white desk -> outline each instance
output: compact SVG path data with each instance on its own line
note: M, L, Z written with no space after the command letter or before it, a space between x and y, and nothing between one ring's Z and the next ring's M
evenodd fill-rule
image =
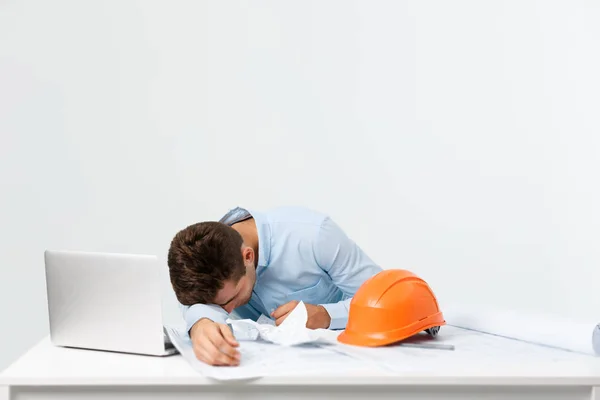
M431 399L435 398L466 399L585 399L600 400L600 359L563 356L557 362L519 361L517 365L496 364L488 359L484 367L470 363L453 368L447 363L432 363L430 370L424 371L422 367L416 371L390 372L362 367L350 372L313 375L308 371L303 375L268 377L238 382L222 382L204 378L189 366L180 355L162 358L53 347L46 338L25 354L0 375L0 400L33 399L98 399L102 398L121 399L231 399L240 397L264 400L309 398L314 399ZM507 340L490 336L487 340ZM456 354L441 357L461 357Z

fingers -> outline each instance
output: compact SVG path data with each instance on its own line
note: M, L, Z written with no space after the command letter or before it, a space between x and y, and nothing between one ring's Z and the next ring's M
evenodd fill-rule
M290 312L296 307L299 302L295 300L284 304L280 306L275 310L271 313L271 316L277 320L278 319L284 316Z
M208 353L203 350L200 346L194 346L194 353L197 359L200 361L210 365L215 365L212 359L208 355Z
M209 365L214 366L238 366L234 363L230 363L225 360L216 357L208 351L201 348L197 348L199 349L195 352L197 359Z
M291 311L287 313L278 318L277 318L275 322L276 326L279 326L287 317L291 312Z
M239 365L239 354L237 350L228 345L221 335L220 338L213 341L209 341L205 344L204 349L212 360L216 365Z
M220 324L215 324L208 329L204 330L203 334L198 336L194 342L194 353L198 359L210 365L229 366L237 366L240 362L240 354L238 350L233 347L238 344L232 345L225 337ZM227 325L222 325L228 330Z
M229 345L235 347L239 346L239 344L236 340L231 330L227 325L222 324L220 325L219 326L220 330L223 336Z
M209 335L210 343L218 350L226 355L230 358L239 360L239 351L233 347L238 347L238 344L233 337L230 329L227 325L223 324L219 324L215 326L214 332ZM224 333L230 336L229 341L226 337Z
M210 338L205 337L200 340L198 353L205 358L206 362L211 365L232 366L239 365L239 356L235 356L234 349L230 348L228 349L223 346L224 340L223 338L221 344L217 339L215 344Z

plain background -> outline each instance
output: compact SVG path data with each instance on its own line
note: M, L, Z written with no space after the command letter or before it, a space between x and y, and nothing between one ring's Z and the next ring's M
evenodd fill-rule
M414 270L429 282L442 302L464 301L586 318L600 315L600 190L598 176L600 169L600 3L591 1L263 1L48 1L1 0L0 5L0 369L48 333L43 253L46 248L158 254L164 261L171 237L184 226L201 220L216 219L235 205L264 209L276 205L302 205L327 212L382 266ZM179 317L163 266L166 319Z

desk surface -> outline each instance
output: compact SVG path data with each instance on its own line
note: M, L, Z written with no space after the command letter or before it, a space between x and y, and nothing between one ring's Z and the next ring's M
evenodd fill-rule
M341 370L332 368L328 373L307 371L290 375L266 377L244 381L254 385L482 385L535 385L600 386L600 357L584 356L487 335L478 338L454 327L446 336L460 347L467 343L488 343L487 347L501 353L520 352L522 356L510 362L499 358L497 363L494 354L482 350L479 362L466 352L430 353L435 350L405 349L400 357L406 357L407 363L402 370L393 371L377 368L377 363L357 363L358 367ZM52 385L112 385L197 385L218 384L221 382L203 377L196 371L178 354L166 357L156 357L54 347L46 337L7 369L0 374L0 386ZM427 367L411 369L408 364L420 355L431 360Z

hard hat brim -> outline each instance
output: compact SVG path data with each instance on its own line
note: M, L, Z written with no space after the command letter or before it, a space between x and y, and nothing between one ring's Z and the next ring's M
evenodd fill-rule
M413 325L405 327L401 329L385 332L359 332L348 330L343 331L337 338L339 342L350 345L373 347L383 346L395 343L406 339L430 328L437 326L442 326L446 324L441 311Z

